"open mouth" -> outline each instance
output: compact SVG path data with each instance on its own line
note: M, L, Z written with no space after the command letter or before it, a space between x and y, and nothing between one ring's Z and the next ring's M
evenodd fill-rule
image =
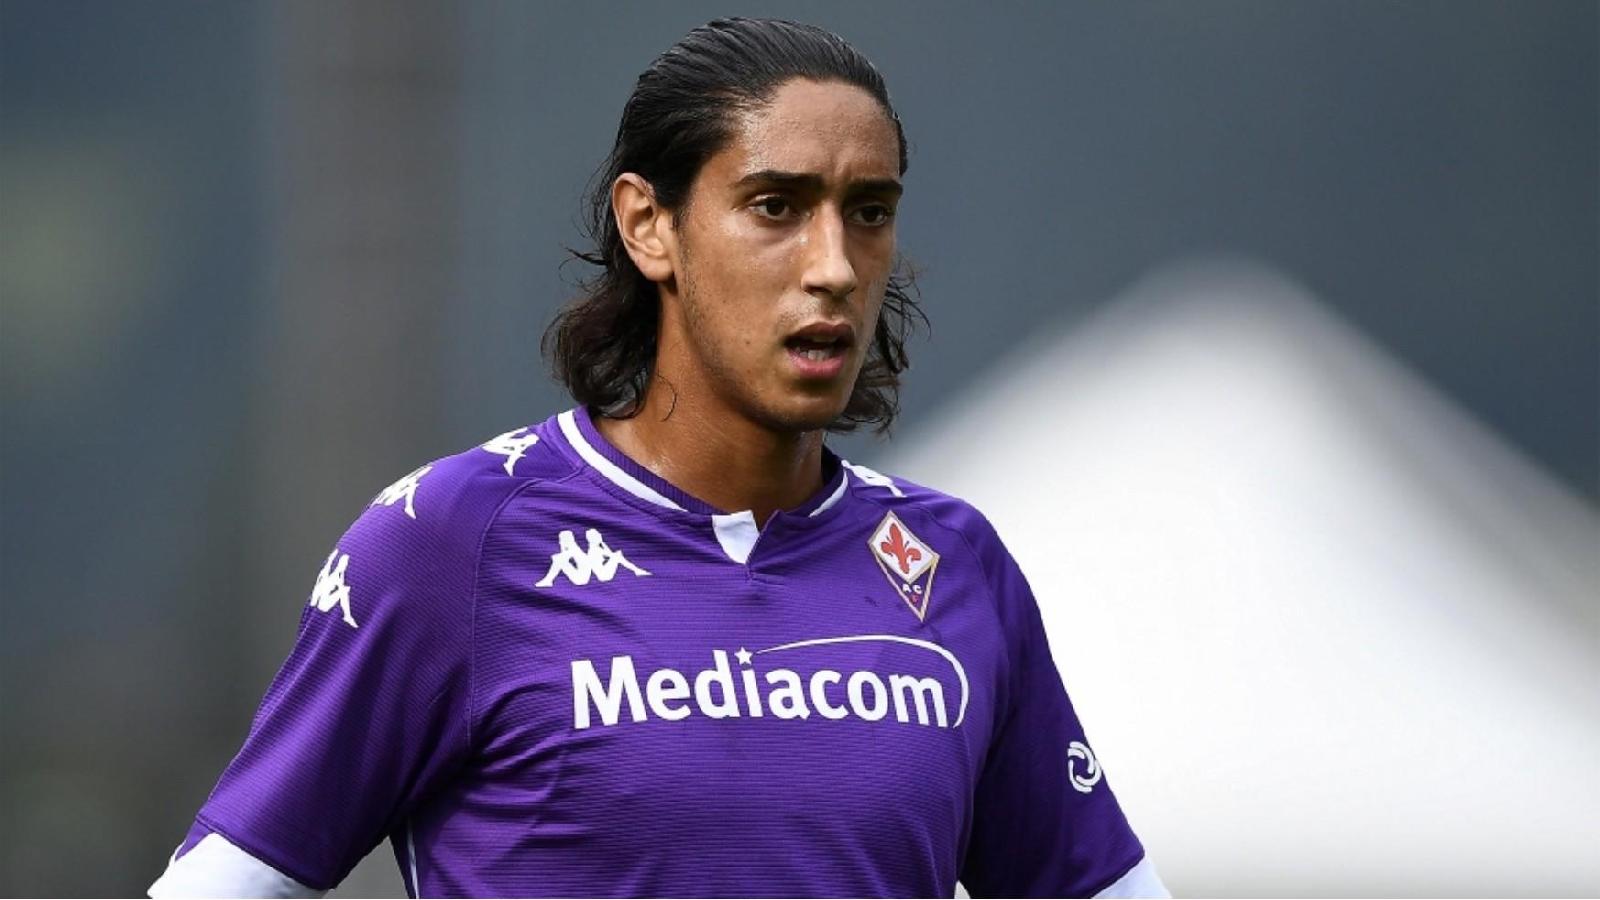
M786 340L785 345L791 353L811 361L821 362L843 354L848 346L847 341L839 338L818 338L794 337Z
M832 323L818 322L800 329L786 339L784 343L791 363L800 377L807 379L833 379L843 372L846 359L854 340L854 328L847 322Z

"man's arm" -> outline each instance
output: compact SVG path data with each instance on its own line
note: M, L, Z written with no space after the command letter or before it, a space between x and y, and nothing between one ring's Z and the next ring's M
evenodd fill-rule
M974 824L960 879L973 896L1169 897L1117 802L1075 712L1050 653L1038 607L1030 587L1014 560L985 523L987 540L979 545L1006 636L1009 664L1003 717L989 750L976 795Z
M266 898L320 898L327 892L312 889L255 858L220 835L207 832L191 845L188 840L174 853L165 872L148 890L150 898L193 898L216 897Z
M481 535L505 491L464 491L466 477L440 465L422 482L416 519L400 504L370 506L335 545L302 609L296 644L262 701L243 746L225 770L167 870L150 888L151 896L314 896L335 886L375 845L404 825L413 808L456 769L469 744L471 624L477 554Z

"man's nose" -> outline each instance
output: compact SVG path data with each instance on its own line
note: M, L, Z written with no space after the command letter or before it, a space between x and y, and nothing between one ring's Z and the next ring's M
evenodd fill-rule
M826 293L841 301L857 289L856 274L848 256L846 226L841 214L835 210L818 210L810 223L809 253L804 274L804 289L810 294Z

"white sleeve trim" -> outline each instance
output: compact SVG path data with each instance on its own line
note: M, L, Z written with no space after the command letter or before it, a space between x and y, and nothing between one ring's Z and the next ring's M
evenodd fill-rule
M1154 866L1146 856L1118 880L1093 896L1097 898L1170 898L1170 894L1157 873Z
M250 855L219 834L209 832L189 852L180 857L174 856L166 870L148 890L150 898L212 897L217 898L321 898L326 893L308 887Z

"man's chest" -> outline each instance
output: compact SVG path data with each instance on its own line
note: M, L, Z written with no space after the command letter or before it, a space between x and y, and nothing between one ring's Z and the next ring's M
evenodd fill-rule
M510 807L536 810L532 818L557 831L575 829L598 839L630 832L620 820L675 822L758 843L761 830L851 836L888 829L909 844L951 855L966 827L970 800L989 740L1003 659L986 589L956 564L934 579L890 578L862 539L825 552L774 553L752 566L678 563L687 554L658 537L616 528L598 539L578 531L521 555L501 554L476 622L474 772L478 792Z

